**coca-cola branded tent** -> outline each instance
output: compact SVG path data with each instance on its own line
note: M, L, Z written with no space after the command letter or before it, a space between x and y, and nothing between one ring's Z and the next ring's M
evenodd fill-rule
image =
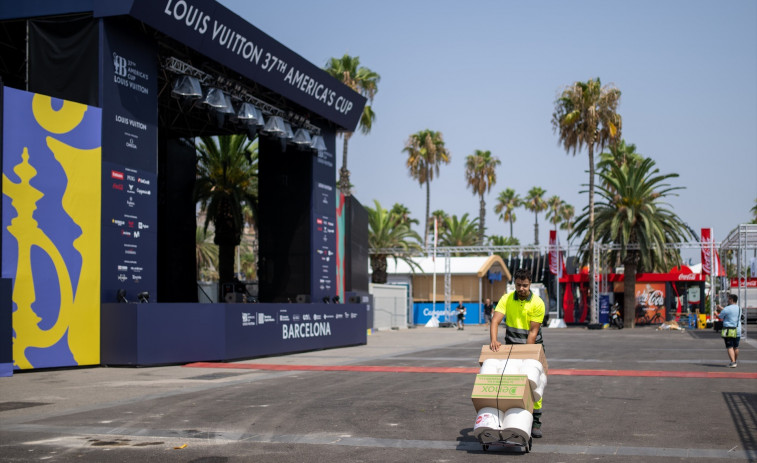
M636 304L632 310L637 324L659 324L669 321L688 322L689 315L704 311L704 295L706 275L695 273L686 265L672 268L669 273L637 273L635 286ZM587 272L583 271L577 274L567 274L560 278L562 305L564 312L563 320L568 324L580 324L589 322L589 277ZM611 298L618 303L624 319L628 319L629 310L623 306L624 274L609 273L607 277Z

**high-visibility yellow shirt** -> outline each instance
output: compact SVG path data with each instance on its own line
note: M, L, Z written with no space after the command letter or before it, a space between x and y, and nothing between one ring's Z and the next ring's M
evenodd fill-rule
M532 292L526 299L519 299L515 290L501 297L494 311L504 314L506 326L505 340L506 344L526 344L531 322L543 323L545 312L545 305L542 299L537 295ZM535 343L543 343L540 326Z

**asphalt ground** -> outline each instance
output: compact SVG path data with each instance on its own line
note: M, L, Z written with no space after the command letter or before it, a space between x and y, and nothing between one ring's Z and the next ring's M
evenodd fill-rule
M0 461L286 462L398 462L413 461L466 462L511 460L541 462L757 461L757 341L742 342L738 368L730 370L722 340L712 331L658 331L653 328L590 330L576 327L543 330L550 375L544 396L543 439L535 439L530 454L492 448L486 453L472 435L475 413L470 398L480 347L488 342L488 331L482 326L469 326L463 332L452 328L420 328L372 333L366 345L226 363L140 368L89 368L31 371L0 379Z

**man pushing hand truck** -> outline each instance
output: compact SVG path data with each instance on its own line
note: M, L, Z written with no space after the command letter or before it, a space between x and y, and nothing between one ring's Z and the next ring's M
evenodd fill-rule
M545 313L545 305L542 299L530 290L531 276L529 271L525 269L519 269L514 272L515 291L501 297L494 311L490 328L490 349L496 353L502 345L497 339L499 325L504 319L506 325L505 344L543 344L541 329ZM531 436L535 438L541 438L542 398L534 403L533 422L531 432Z

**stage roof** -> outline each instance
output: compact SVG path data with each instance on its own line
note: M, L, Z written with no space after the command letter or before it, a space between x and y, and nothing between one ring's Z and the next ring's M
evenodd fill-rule
M241 80L243 84L263 87L261 98L278 107L308 116L308 111L344 130L355 131L366 102L365 98L219 3L212 0L129 0L107 1L85 0L39 0L32 2L13 2L5 1L0 4L0 20L16 19L90 12L95 17L130 17L153 29L158 42L164 36L168 43L161 44L161 54L167 50L176 51L179 59L189 59L191 54L182 52L183 47L189 48L202 63L188 63L196 67L213 68L224 77ZM281 101L271 101L273 93L287 100L288 105ZM208 64L211 60L218 65Z

